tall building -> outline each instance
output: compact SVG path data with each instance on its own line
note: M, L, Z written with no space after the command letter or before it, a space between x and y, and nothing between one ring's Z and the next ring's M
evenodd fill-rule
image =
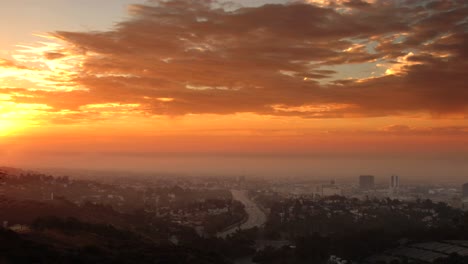
M468 183L466 183L462 185L462 197L464 198L468 198Z
M398 175L392 175L390 181L390 189L397 190L399 187L400 186L399 177Z
M398 189L399 187L399 176L395 175L392 175L391 177L390 188L393 189Z
M399 176L395 175L392 175L390 179L389 193L392 194L397 194L399 190Z
M361 175L359 178L359 187L362 189L366 190L373 189L374 187L374 176L370 175Z

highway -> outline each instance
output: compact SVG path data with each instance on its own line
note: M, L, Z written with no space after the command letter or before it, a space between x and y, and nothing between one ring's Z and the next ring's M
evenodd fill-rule
M247 191L243 190L236 190L232 189L231 192L234 200L240 201L245 207L248 217L247 221L243 223L240 227L240 229L248 229L252 228L256 226L262 226L266 221L266 216L264 212L259 208L257 204L248 197ZM223 238L239 229L237 225L221 233L218 233L218 237L223 237Z

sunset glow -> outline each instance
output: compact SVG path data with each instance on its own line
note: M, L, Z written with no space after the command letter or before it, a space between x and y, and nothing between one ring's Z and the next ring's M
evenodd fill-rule
M443 5L433 1L340 1L241 1L230 5L215 1L129 1L124 2L121 14L109 13L109 19L121 16L121 21L111 21L99 30L70 30L46 27L36 28L33 21L41 16L31 17L30 32L23 33L34 37L34 42L0 46L0 144L17 149L11 160L22 162L20 152L56 152L58 148L71 149L75 152L92 153L102 151L95 139L106 135L106 147L114 144L132 152L217 153L267 153L278 156L284 153L341 153L351 151L385 153L406 152L421 155L430 152L468 154L467 126L468 96L466 91L467 47L466 11L468 7L464 1L448 1ZM155 141L151 145L139 144L135 138L148 136L153 138L170 136L181 142L199 141L199 144L182 146ZM79 24L87 21L84 15L66 22ZM31 140L39 137L42 143L32 145ZM69 141L70 137L79 139L79 145ZM447 148L447 141L458 141ZM287 20L291 14L298 19Z

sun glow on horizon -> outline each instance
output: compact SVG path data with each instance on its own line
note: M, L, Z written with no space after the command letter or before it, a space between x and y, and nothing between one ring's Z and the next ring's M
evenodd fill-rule
M0 118L0 137L2 137L14 135L18 132L24 129L25 129L26 125L24 122L16 120L1 120Z
M100 31L84 30L62 31L52 28L46 34L33 34L35 39L25 43L18 40L13 47L0 47L0 134L3 142L10 140L19 146L42 144L45 150L53 144L58 151L74 144L77 152L93 149L118 151L124 141L132 151L227 151L280 151L284 149L300 152L316 149L323 152L359 148L363 145L383 152L393 150L393 140L410 144L416 138L435 149L447 148L446 141L466 136L468 123L466 94L464 90L466 61L463 56L466 39L460 25L465 23L456 12L433 9L421 10L416 5L409 5L404 9L387 2L368 0L355 2L349 1L309 0L291 4L257 6L237 11L216 9L210 4L191 1L160 1L140 5L114 27ZM448 22L437 26L430 23L436 13ZM25 142L21 137L46 138L40 142ZM400 23L380 23L386 19L400 21L402 16L407 19ZM468 145L459 144L459 149L468 150ZM284 17L297 13L293 20ZM139 140L144 141L140 145L132 143Z

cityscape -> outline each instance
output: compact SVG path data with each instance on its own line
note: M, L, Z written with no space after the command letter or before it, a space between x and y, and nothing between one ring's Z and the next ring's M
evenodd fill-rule
M27 0L2 0L0 7L0 135L0 264L456 264L468 264L468 0Z
M386 182L374 175L361 175L346 183L334 181L313 181L302 179L280 178L272 180L252 176L220 177L169 176L134 173L130 176L108 177L113 174L124 174L110 171L67 171L67 176L57 172L49 174L4 167L0 171L0 203L3 229L17 240L27 240L31 243L43 243L44 239L52 239L66 248L63 259L80 239L88 243L89 256L75 259L88 262L101 261L113 263L120 253L108 254L101 250L111 251L126 244L125 239L116 243L114 236L122 236L117 232L127 232L141 240L150 239L156 248L169 246L175 251L168 261L176 261L180 258L193 258L194 263L289 263L300 263L301 259L326 263L443 263L455 253L460 256L468 256L468 246L465 235L458 233L468 227L468 184L406 184L400 175L389 175ZM316 242L325 239L339 239L332 248L321 248L311 252ZM133 254L143 262L159 257L152 254L125 251L121 254ZM378 232L389 232L393 238L397 233L402 236L394 241L383 239ZM212 260L205 259L206 248L216 248L216 256L209 255ZM21 256L24 262L33 256L46 258L47 254L31 252L31 256ZM104 249L100 248L102 239L114 241ZM184 247L201 250L197 254L185 251ZM138 247L147 246L148 241L140 241ZM305 235L314 240L303 240ZM58 249L51 245L51 251ZM352 242L348 239L362 240Z

